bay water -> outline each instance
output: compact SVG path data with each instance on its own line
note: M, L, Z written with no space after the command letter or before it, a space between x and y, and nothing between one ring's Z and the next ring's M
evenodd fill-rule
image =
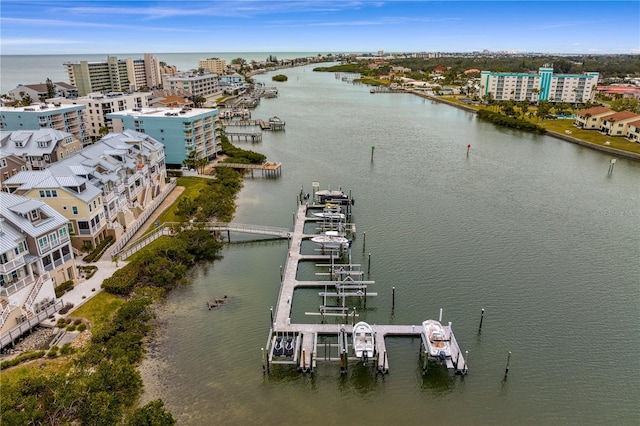
M357 233L352 249L352 262L370 268L371 291L379 293L366 303L354 302L361 319L373 324L416 324L437 318L441 307L445 324L450 321L463 351L468 351L469 375L460 378L435 365L423 377L419 360L420 339L387 338L390 374L377 376L372 365L350 364L348 375L340 375L338 363L320 362L314 374L301 374L291 367L274 366L270 375L263 375L261 356L269 331L269 308L276 305L281 271L288 249L286 240L255 241L255 237L232 235L233 243L225 247L222 260L194 268L189 285L172 291L157 313L161 325L142 367L145 384L143 403L161 397L180 424L185 425L330 425L515 424L636 425L640 417L640 163L618 157L613 173L608 173L611 155L544 136L503 129L478 120L474 114L408 94L370 94L367 87L349 84L333 73L317 73L309 66L277 71L288 76L288 82L274 83L269 74L256 77L267 85L278 85L279 98L263 100L252 113L253 118L281 117L287 123L285 132L264 132L262 143L234 141L239 147L265 153L270 161L283 162L281 178L246 178L234 222L291 228L299 191L311 192L311 181L319 181L322 187L352 192ZM319 322L318 316L307 316L322 303L317 290L303 290L294 293L292 322ZM311 263L300 266L298 279L313 279L321 270ZM228 304L208 311L206 301L228 295ZM512 352L508 379L504 379L508 351ZM481 334L478 327L482 308L485 312ZM392 309L392 286L396 293Z

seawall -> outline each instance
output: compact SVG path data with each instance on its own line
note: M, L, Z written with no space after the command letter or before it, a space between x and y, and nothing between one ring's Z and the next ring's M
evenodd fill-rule
M627 158L640 161L640 154L619 150L614 148L593 143L553 131L547 131L547 135L566 141L590 148ZM411 90L409 92L418 96L455 107L464 110L468 112L477 113L477 109L464 105L453 102L425 93Z

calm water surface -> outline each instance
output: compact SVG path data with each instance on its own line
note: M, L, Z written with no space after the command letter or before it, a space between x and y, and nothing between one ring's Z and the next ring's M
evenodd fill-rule
M351 365L347 377L340 377L338 364L321 363L314 375L303 375L290 368L275 368L269 377L262 374L260 347L264 347L269 329L269 308L277 303L279 271L288 250L286 241L250 242L228 245L221 261L195 269L190 285L172 292L159 312L162 327L145 363L146 401L161 397L181 424L265 425L496 424L639 424L640 412L640 163L619 158L612 175L607 173L611 156L548 137L499 129L463 111L406 94L370 94L366 87L347 84L330 73L313 73L309 67L284 70L290 81L278 84L280 98L263 100L252 116L265 119L276 115L286 120L286 132L265 132L261 143L237 142L240 147L265 153L269 160L284 163L281 179L247 179L238 201L237 222L290 228L299 190L311 191L311 182L351 191L356 199L355 218L359 230L352 249L353 262L365 264L371 253L371 278L379 295L358 308L362 319L372 323L419 324L444 309L444 322L452 321L458 342L469 352L469 374L462 379L434 366L423 378L418 359L419 339L387 338L390 374L382 376L360 365ZM304 315L322 303L316 291L300 291L293 299L293 322L317 322L318 318ZM231 300L224 308L208 311L204 302L226 294ZM312 280L316 266L303 264L297 276ZM507 351L513 352L508 380L503 382ZM477 332L482 308L486 312L481 336ZM391 287L396 287L396 309L391 309ZM269 75L258 78L273 86Z

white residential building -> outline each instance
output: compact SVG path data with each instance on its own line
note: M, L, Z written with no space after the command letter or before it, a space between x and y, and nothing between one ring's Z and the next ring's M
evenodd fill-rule
M593 100L600 73L591 72L580 75L574 75L554 74L552 68L539 68L538 73L495 73L488 71L482 71L480 78L481 96L484 98L489 96L498 101L508 100L536 102L541 101L576 103L582 103Z
M182 89L189 92L194 96L201 96L205 97L212 96L221 96L222 92L219 83L219 75L210 73L197 74L197 73L180 73L173 76L163 75L163 88L172 90L177 89Z
M83 61L65 64L70 84L77 87L79 96L85 96L90 93L101 91L129 92L144 87L154 88L161 84L161 79L159 61L155 56L146 53L142 59L132 59L120 60L116 57L110 55L106 61L99 61L93 62Z
M150 101L153 97L152 92L114 93L102 93L98 92L73 99L58 98L50 100L56 104L69 105L85 105L84 112L85 134L94 140L96 140L102 136L99 129L107 127L112 131L111 119L107 119L107 114L114 112L135 109L146 108L150 106Z

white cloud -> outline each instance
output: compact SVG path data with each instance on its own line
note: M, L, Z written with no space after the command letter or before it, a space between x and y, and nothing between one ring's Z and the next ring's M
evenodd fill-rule
M58 39L42 38L1 38L0 45L7 46L18 46L41 45L49 45L72 44L81 44L86 43L86 41L80 40Z

